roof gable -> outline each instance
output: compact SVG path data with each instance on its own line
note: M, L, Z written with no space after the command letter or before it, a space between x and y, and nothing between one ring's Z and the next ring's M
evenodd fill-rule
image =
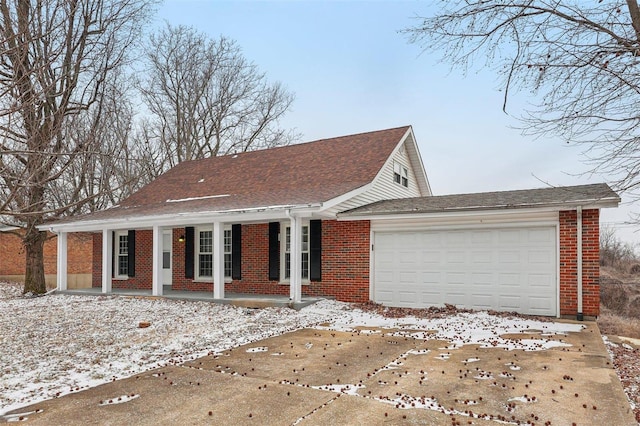
M409 127L399 128L321 140L313 142L184 162L176 166L120 203L121 207L128 207L161 204L168 202L207 200L207 204L228 208L237 208L289 204L321 203L367 184L371 182Z

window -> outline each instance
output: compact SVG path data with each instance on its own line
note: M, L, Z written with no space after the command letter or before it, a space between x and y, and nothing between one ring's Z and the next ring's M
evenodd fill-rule
M225 278L230 278L232 275L232 229L225 229L224 232L224 274Z
M196 249L197 261L196 269L197 273L196 279L209 278L213 277L213 230L198 230L197 233L198 236ZM224 229L223 239L224 251L224 274L225 278L231 278L232 272L232 233L231 229Z
M209 277L213 277L213 231L199 231L197 257L198 261L197 274L198 278Z
M119 278L128 278L129 268L129 263L128 254L129 252L128 235L127 231L121 232L120 231L115 233L115 238L114 245L115 243L116 263L116 270L115 276Z
M301 263L302 275L303 280L309 280L309 226L304 226L302 226L302 245L301 249L302 255ZM285 226L285 239L284 262L284 279L290 279L291 273L291 230L290 226Z
M401 185L405 187L408 187L408 169L401 164L397 162L394 162L394 182Z

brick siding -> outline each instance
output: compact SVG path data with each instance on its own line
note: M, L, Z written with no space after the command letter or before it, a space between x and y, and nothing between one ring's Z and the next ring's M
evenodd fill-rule
M322 222L322 281L302 284L302 293L306 296L320 296L335 297L338 301L363 302L369 300L369 250L370 228L369 221L340 222L333 220ZM242 225L242 279L225 283L225 292L276 295L289 295L289 285L268 279L268 223ZM136 231L136 277L125 280L113 279L112 288L131 288L150 289L152 278L152 231ZM207 291L213 293L213 284L209 282L201 282L185 278L185 243L178 240L185 232L184 228L173 228L172 285L173 290ZM94 234L93 249L93 287L101 287L102 259L102 234Z
M560 211L559 216L560 250L560 315L574 316L578 313L577 276L577 211ZM582 225L583 229L582 242L583 259L582 268L583 294L583 315L588 316L599 316L600 295L599 290L599 210L591 209L582 211Z
M333 297L340 301L361 302L369 300L370 221L343 221L328 220L322 222L322 281L302 284L302 293L306 296L322 296ZM225 283L225 292L231 292L274 295L289 295L289 284L268 280L268 223L242 225L242 279ZM577 217L575 211L560 211L559 215L560 315L573 316L577 315ZM598 316L599 309L599 209L583 210L583 315L588 316ZM136 277L125 280L113 280L113 288L133 288L150 289L152 272L151 256L152 250L152 231L136 231ZM185 234L184 228L175 228L173 232L173 289L213 292L212 282L198 282L184 277L185 265L184 243L178 239ZM94 234L93 249L93 285L100 287L102 238L101 234Z
M24 277L26 266L26 255L24 245L21 237L11 232L0 232L0 276L20 276ZM68 234L67 247L68 245L67 255L68 259L67 270L68 274L89 274L92 270L92 257L88 255L92 242L91 234L87 233L74 233ZM55 234L47 233L47 239L44 246L44 267L46 275L55 275L57 272L57 238Z

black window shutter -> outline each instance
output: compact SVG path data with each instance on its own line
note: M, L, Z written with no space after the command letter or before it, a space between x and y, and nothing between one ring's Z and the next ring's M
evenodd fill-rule
M185 230L185 278L194 279L194 261L195 241L194 236L195 232L194 227L186 227Z
M136 230L129 230L127 239L128 249L128 277L135 277L135 244L136 242L135 238Z
M322 231L321 220L311 220L309 224L309 244L310 242L309 251L309 266L310 270L309 273L311 281L321 281L322 279L321 265L322 243Z
M233 224L232 227L232 245L231 249L232 257L232 279L237 280L241 280L241 268L242 262L241 253L242 243L241 232L242 226L239 224Z
M115 252L116 254L116 246L117 244L119 248L119 242L116 241L116 235L115 231L112 231L112 250L111 254L112 262L112 277L113 279L116 275L116 268L117 266Z
M280 222L270 222L269 225L269 280L280 280L280 247L278 239L280 228Z

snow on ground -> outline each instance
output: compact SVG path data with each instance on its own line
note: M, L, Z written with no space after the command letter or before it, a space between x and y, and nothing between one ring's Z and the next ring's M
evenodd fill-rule
M443 318L386 318L378 313L364 312L346 303L325 300L298 311L287 308L271 308L256 310L204 302L110 296L90 296L52 295L25 298L20 295L20 286L0 282L0 414L22 406L136 374L156 367L181 363L195 358L305 327L329 328L337 330L351 330L361 326L393 329L395 333L423 338L449 340L449 350L469 343L510 349L541 350L561 343L551 339L554 335L580 331L581 326L577 325L495 316L484 313L461 313ZM515 334L535 330L542 332L540 339L516 341L502 338L501 334ZM138 328L139 322L150 322L149 328Z

